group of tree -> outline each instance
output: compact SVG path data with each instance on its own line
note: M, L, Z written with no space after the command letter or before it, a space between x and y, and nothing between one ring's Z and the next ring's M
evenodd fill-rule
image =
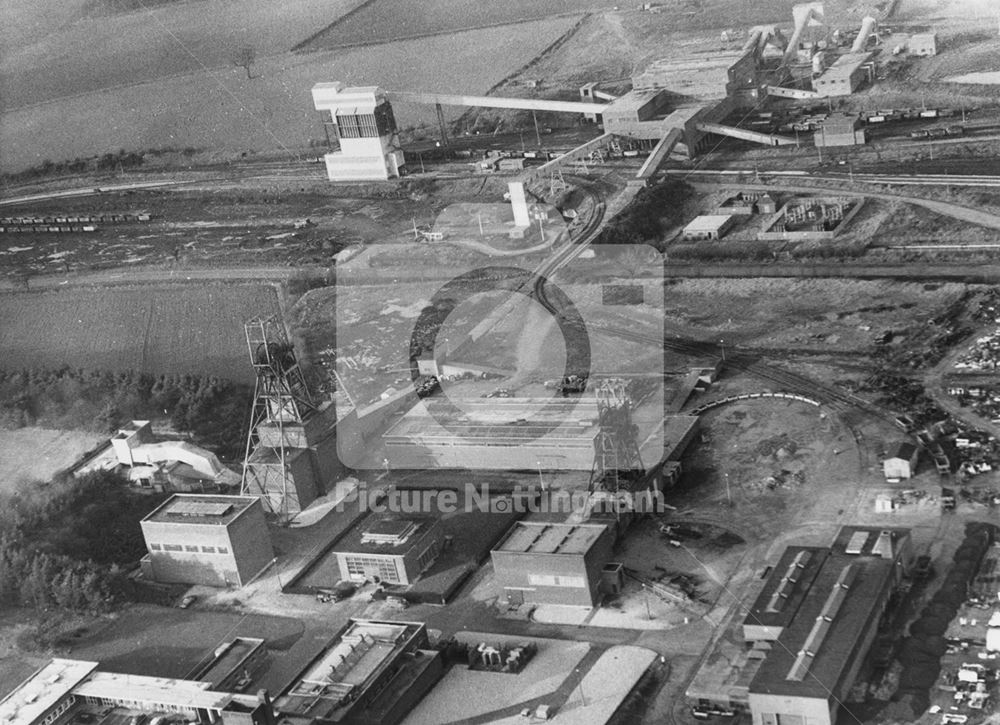
M0 606L18 606L44 611L55 609L72 611L107 612L130 598L129 581L119 566L103 567L90 562L82 562L66 556L55 556L27 548L20 542L3 537L0 541Z
M642 188L625 208L607 223L596 240L596 244L647 244L658 246L666 229L677 224L683 211L684 202L692 193L691 187L683 182L671 180L654 186Z
M132 586L124 570L136 563L145 551L139 521L163 496L147 496L130 491L121 478L113 472L97 471L78 478L61 476L46 484L26 483L0 498L0 606L23 606L42 610L107 611L132 597Z
M251 386L214 377L194 375L153 375L136 371L118 372L67 368L55 370L0 371L0 427L12 428L35 425L67 429L82 429L112 432L131 419L161 418L167 415L176 431L191 434L197 443L213 450L223 459L236 460L242 455L252 396Z

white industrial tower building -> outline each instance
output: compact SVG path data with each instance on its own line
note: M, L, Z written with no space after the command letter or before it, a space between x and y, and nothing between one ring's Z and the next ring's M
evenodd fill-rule
M392 109L385 92L375 86L357 87L345 87L340 83L317 83L311 90L316 109L330 114L330 118L324 121L334 130L339 148L324 156L329 180L385 180L398 177L405 161L399 141Z

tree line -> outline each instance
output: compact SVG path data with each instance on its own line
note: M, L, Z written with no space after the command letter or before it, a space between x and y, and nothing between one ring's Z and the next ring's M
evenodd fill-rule
M111 433L130 420L168 417L175 430L192 435L198 444L215 451L223 460L238 460L243 454L253 392L251 386L214 377L195 375L154 375L133 370L120 372L66 368L55 370L36 369L0 372L0 428L14 428L37 425L66 429L83 429Z

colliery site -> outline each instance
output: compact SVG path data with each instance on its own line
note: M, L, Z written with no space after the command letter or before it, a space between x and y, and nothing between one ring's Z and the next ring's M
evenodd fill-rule
M369 2L226 0L219 2L13 2L0 61L0 723L15 725L329 725L736 723L748 725L996 724L1000 641L1000 383L1000 195L1000 15L991 0L677 0L609 6L588 0Z

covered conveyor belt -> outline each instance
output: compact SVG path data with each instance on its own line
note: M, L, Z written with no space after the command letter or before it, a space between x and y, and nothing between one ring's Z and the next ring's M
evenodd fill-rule
M390 92L389 99L393 102L448 105L529 110L584 114L601 114L608 104L573 101L563 101L543 99L529 99L492 96L472 96L426 93Z
M708 122L696 122L696 129L705 133L711 133L770 146L796 145L797 142L795 138L763 133L721 124Z
M636 175L634 182L639 184L646 185L673 150L683 136L681 129L673 128L657 144Z

